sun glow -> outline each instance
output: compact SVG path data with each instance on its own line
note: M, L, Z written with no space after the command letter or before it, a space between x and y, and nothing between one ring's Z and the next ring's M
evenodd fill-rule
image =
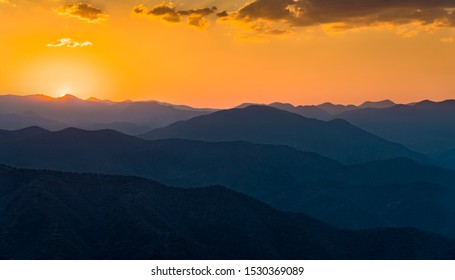
M118 101L127 99L144 100L151 99L200 107L227 108L245 102L268 103L279 101L301 104L316 104L328 101L339 103L360 103L368 99L377 100L391 98L399 102L409 102L430 97L437 99L453 98L455 87L453 81L454 65L455 29L428 25L395 25L365 26L331 33L322 26L308 28L292 27L287 34L277 34L285 30L278 20L274 25L276 35L268 33L269 21L256 21L253 26L242 21L212 20L209 27L202 29L189 28L182 18L180 24L166 24L149 16L139 17L127 14L135 6L128 1L96 1L99 5L87 6L76 4L68 6L88 9L96 13L87 18L59 15L55 10L59 1L9 1L19 3L17 9L7 8L4 4L0 10L0 18L9 24L0 24L0 93L28 94L44 94L55 97L75 93L83 99L93 96ZM207 1L223 3L219 8L233 12L249 1ZM193 1L195 6L181 9L201 8L201 1ZM96 16L108 19L103 22L96 22ZM278 5L287 1L271 1ZM231 6L231 2L238 4L237 9ZM36 3L49 8L37 8Z
M54 54L45 53L34 58L21 60L16 65L17 69L13 69L9 74L14 75L15 87L19 88L25 94L43 94L56 97L62 97L68 94L73 95L77 94L81 98L87 98L91 96L99 96L106 92L111 92L115 85L115 79L113 79L110 70L104 64L89 54L84 53L58 52Z
M56 97L63 97L67 95L75 95L74 92L74 90L67 86L66 86L59 88L56 93Z

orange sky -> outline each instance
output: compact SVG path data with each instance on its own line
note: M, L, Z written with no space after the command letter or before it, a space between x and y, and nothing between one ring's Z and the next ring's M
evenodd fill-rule
M42 94L57 96L70 93L82 98L93 96L104 99L121 100L154 100L203 107L229 107L245 102L268 103L278 101L299 104L318 104L326 101L357 104L367 100L391 99L397 102L408 102L426 99L438 100L455 98L455 33L454 29L455 17L450 8L455 6L455 1L435 1L435 6L422 6L420 1L395 1L405 3L392 8L376 0L374 5L365 7L352 0L323 0L321 6L305 6L307 2L288 0L258 0L249 4L245 1L209 0L182 1L163 5L161 1L110 1L104 0L81 2L50 0L29 1L25 0L0 0L0 94ZM335 3L346 3L341 8Z

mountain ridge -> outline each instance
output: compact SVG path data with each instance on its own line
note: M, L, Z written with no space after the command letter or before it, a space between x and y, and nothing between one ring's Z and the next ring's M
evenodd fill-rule
M297 114L266 106L253 105L243 109L234 109L219 111L206 115L196 117L186 121L180 121L166 127L155 129L139 137L152 140L170 138L180 138L193 140L216 141L223 141L242 140L260 144L270 144L287 145L306 152L315 152L327 157L335 159L344 163L357 163L377 159L383 159L401 156L408 156L420 160L426 160L424 156L409 150L400 144L389 142L363 130L357 128L344 120L332 120L327 122L319 120L307 118Z
M112 131L81 131L77 129L69 129L62 132L49 132L32 137L20 137L11 133L0 133L0 162L18 167L124 175L132 175L154 179L165 184L188 188L213 185L222 185L236 191L250 195L281 210L305 213L341 227L354 228L407 225L445 234L455 237L455 225L451 222L455 217L453 203L448 203L447 199L455 199L455 171L419 164L409 159L401 158L354 165L343 165L336 161L319 155L300 151L288 146L256 144L242 141L228 142L207 142L179 139L170 139L150 141ZM396 210L410 214L397 219L388 207L395 204L396 199L402 200ZM409 219L415 212L427 209L418 220ZM431 211L426 199L433 196ZM395 197L398 190L402 195ZM395 190L390 193L383 190Z
M230 191L222 187L212 187L186 190L162 185L142 178L29 170L0 166L0 192L3 202L0 206L3 217L0 221L0 254L3 259L33 259L37 260L60 259L121 259L125 260L158 259L453 259L455 240L409 228L395 229L378 229L363 231L347 231L337 229L306 216L281 212L247 196Z

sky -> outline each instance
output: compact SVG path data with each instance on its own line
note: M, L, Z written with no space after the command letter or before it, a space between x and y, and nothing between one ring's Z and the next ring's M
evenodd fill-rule
M228 0L157 1L153 0L95 0L91 1L31 0L0 0L0 94L43 94L55 97L71 94L84 99L91 97L114 100L153 100L199 107L226 108L246 102L262 103L287 102L295 104L318 104L329 101L334 103L351 104L387 99L402 103L417 101L425 99L440 100L455 98L455 0Z

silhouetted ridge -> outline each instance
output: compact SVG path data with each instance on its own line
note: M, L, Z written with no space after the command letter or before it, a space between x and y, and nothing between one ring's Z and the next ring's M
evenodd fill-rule
M276 102L269 105L269 106L283 110L295 113L303 116L308 118L312 118L322 120L327 120L331 119L332 115L320 108L316 106L295 106L291 104L287 103L282 103Z
M455 100L445 100L440 102L436 102L429 100L425 100L415 104L414 107L419 109L430 110L440 108L450 109L454 110L455 108Z
M332 115L340 114L340 113L348 111L357 109L357 107L353 105L336 105L329 102L327 102L316 106L319 108L324 110Z
M348 228L359 228L401 226L410 226L455 237L455 205L455 171L419 164L409 159L394 159L347 166L316 153L303 152L289 146L252 143L238 140L229 142L213 142L179 139L166 139L149 141L121 134L114 131L84 131L70 129L62 132L53 132L25 139L16 139L10 135L0 135L0 142L8 144L0 146L0 162L20 167L141 176L179 187L197 187L213 185L221 185L252 196L282 210L305 213L329 223ZM335 121L326 125L344 128L338 122L352 126L343 121ZM421 213L417 220L414 213ZM334 133L338 133L336 129L329 129ZM394 212L389 205L395 205Z
M360 108L386 108L391 107L397 104L395 104L395 103L390 100L386 100L375 102L369 101L365 102L358 107Z
M429 100L425 100L415 104L405 105L398 105L388 108L371 108L354 110L337 115L336 117L344 119L348 121L356 126L394 142L400 143L412 149L432 157L437 157L446 151L454 148L455 138L455 110L455 100L448 100L441 102L434 102Z
M64 96L57 98L56 99L56 100L61 101L71 102L80 101L84 101L75 96L70 94L65 94Z
M49 131L36 126L31 126L33 127L29 127L22 129L13 131L5 130L0 130L0 138L1 136L5 136L8 138L12 140L16 140L25 138L34 137L47 134L51 132ZM0 141L1 143L1 138Z
M138 139L134 137L126 135L117 131L111 129L95 130L93 131L80 129L78 128L71 127L55 132L51 132L58 135L73 136L84 136L95 135L99 137L106 137L106 141L110 137L119 137L131 139Z
M382 229L363 231L347 231L334 228L304 215L290 214L278 211L250 197L233 192L221 187L213 187L187 190L164 186L153 181L132 177L111 176L16 169L0 166L0 197L2 197L0 227L0 255L2 259L189 259L450 259L454 257L455 240L412 229Z
M83 100L71 95L66 95L59 98L53 98L46 96L39 95L29 96L15 96L11 95L5 96L0 96L0 128L11 129L19 129L30 126L35 125L42 127L49 130L56 131L69 127L74 127L93 130L106 129L112 129L133 135L146 132L154 128L165 126L180 120L184 120L213 111L209 109L205 110L182 106L160 103L155 101L133 102L115 102L91 99L87 100Z
M166 127L153 130L141 137L151 140L173 138L208 141L232 141L239 140L262 144L287 145L306 152L315 152L327 157L335 159L344 163L358 163L373 160L384 159L402 156L407 156L419 160L427 160L424 156L409 150L401 145L389 142L363 130L359 129L345 121L339 120L328 122L307 118L297 114L266 106L253 105L243 109L235 109L220 111L207 115L200 116L187 121L178 122Z

